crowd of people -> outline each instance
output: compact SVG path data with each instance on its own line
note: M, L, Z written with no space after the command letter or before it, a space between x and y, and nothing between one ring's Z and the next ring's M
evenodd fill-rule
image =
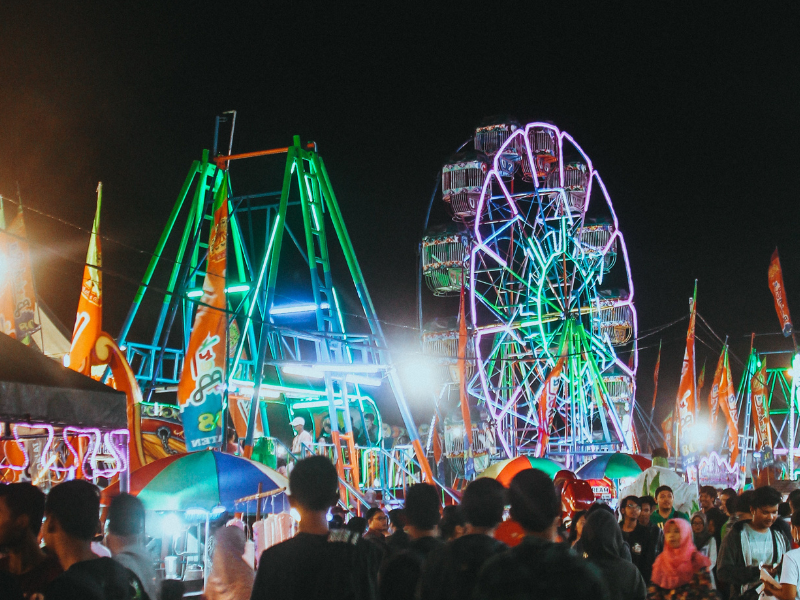
M562 502L550 477L535 468L518 473L507 488L492 478L477 479L466 486L460 505L442 508L438 489L423 482L407 488L404 507L385 512L377 506L346 522L338 511L339 485L336 469L325 456L313 456L296 463L289 476L290 504L299 516L297 535L262 552L256 572L244 559L246 536L240 527L222 527L215 533L213 559L204 595L207 600L327 599L388 600L522 599L679 600L692 599L755 600L762 592L783 600L800 598L800 489L791 493L786 504L778 491L768 486L737 494L733 489L700 488L700 510L690 516L675 509L673 489L661 485L652 496L622 498L616 512L602 502L572 516L566 528L562 522ZM75 479L55 486L47 496L31 484L21 483L0 486L0 598L36 600L86 599L99 600L171 600L184 594L180 581L161 581L144 546L145 510L138 498L123 493L112 500L101 529L99 491L93 484ZM511 548L494 537L504 519L506 510L525 535Z

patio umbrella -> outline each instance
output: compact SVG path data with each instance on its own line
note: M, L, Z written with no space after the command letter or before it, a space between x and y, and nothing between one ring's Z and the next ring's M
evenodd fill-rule
M235 500L257 493L260 482L262 492L288 487L287 478L259 463L243 458L213 450L169 456L142 467L131 475L131 493L139 497L147 510L160 511L183 511L194 507L208 511L220 505L233 513ZM119 493L118 483L104 490L104 501L109 502L110 498Z
M610 453L601 455L587 463L577 470L576 475L581 479L601 479L605 478L614 479L629 477L635 477L641 473L643 469L637 463L630 455L621 453Z
M524 456L521 456L516 458L503 460L493 464L482 473L479 477L489 477L497 480L507 487L515 475L523 470L534 468L544 471L552 479L559 471L563 469L563 466L549 459Z

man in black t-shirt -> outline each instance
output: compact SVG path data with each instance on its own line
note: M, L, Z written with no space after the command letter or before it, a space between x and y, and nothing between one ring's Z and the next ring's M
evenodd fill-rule
M98 556L92 552L91 543L99 528L99 514L100 494L98 488L89 482L81 480L71 480L55 486L48 494L45 506L45 522L43 528L43 536L47 547L52 548L65 572L47 586L44 595L45 600L144 600L149 597L144 593L141 583L133 573L111 558Z
M376 577L380 556L379 549L359 536L351 536L347 530L328 531L327 512L338 500L338 475L332 463L325 456L313 456L297 462L289 477L289 503L301 516L297 536L264 550L261 557L251 597L252 600L278 599L283 600L314 600L320 598L327 600L373 600L376 596Z
M502 520L505 503L505 489L502 484L492 478L481 478L470 483L464 493L460 508L466 522L466 534L449 542L442 548L431 553L424 564L419 587L419 596L427 600L458 600L471 598L479 570L487 559L507 549L506 545L492 537L493 532Z
M620 525L623 538L630 548L631 560L641 573L645 583L649 583L652 570L652 566L655 559L656 542L651 529L640 524L638 520L641 510L641 500L635 496L627 496L620 504L620 511L622 518Z

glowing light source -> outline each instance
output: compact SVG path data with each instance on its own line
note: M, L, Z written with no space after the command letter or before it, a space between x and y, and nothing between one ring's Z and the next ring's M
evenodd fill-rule
M234 284L225 288L225 293L233 293L248 292L250 289L250 284L246 283L237 283L239 284ZM200 289L194 289L186 291L186 298L199 298L204 295L204 291L201 287Z
M281 370L286 374L302 376L319 379L324 378L324 373L309 366L301 365L284 365Z
M273 306L269 311L271 315L282 315L304 313L309 312L313 312L317 309L317 305L314 303L298 303L279 306ZM330 308L330 304L326 302L322 302L319 307L323 310L326 310Z

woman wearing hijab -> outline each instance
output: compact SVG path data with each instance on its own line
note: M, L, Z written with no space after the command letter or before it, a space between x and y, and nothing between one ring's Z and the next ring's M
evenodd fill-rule
M235 526L227 526L219 529L216 533L211 572L205 594L207 600L249 600L254 583L255 572L243 559L246 541L246 536L240 528Z
M652 581L647 596L648 600L709 600L719 598L713 588L709 568L711 561L696 549L693 540L693 526L682 519L669 519L664 526L664 550L657 558L653 566Z
M707 515L700 510L692 515L691 520L691 524L693 535L693 543L698 552L699 552L708 558L712 566L716 564L717 556L717 543L715 537L709 528ZM712 586L716 589L715 582L712 569L711 576Z
M644 600L646 596L646 586L641 574L634 564L619 557L624 543L620 529L613 514L606 510L597 510L590 513L584 526L581 538L583 549L589 559L600 571L609 589L610 597L620 600Z

